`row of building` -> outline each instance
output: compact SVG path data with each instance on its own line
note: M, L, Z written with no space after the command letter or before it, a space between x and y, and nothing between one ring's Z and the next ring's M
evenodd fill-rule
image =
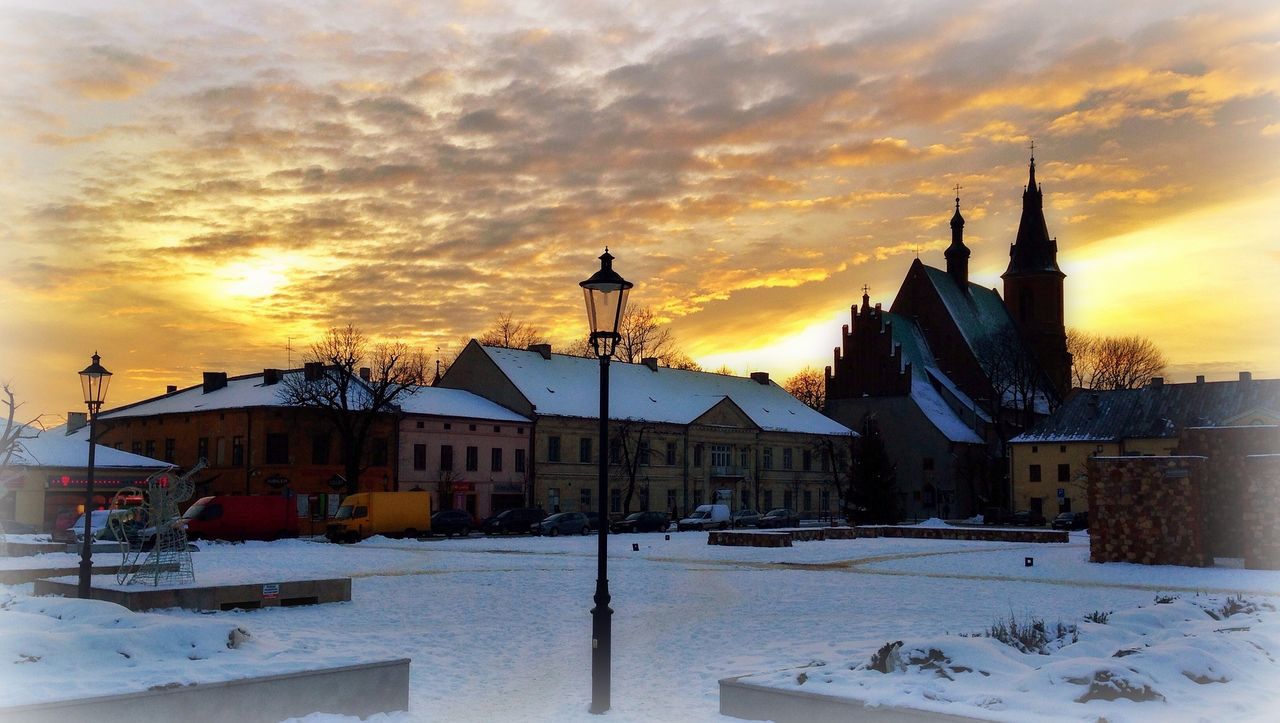
M435 385L418 388L375 416L367 434L357 487L361 490L422 490L433 495L437 507L463 508L479 518L511 507L540 506L549 511L596 510L599 455L608 454L610 465L609 511L616 514L648 508L682 513L701 503L731 495L735 507L790 507L815 516L834 513L832 448L848 445L852 431L799 402L762 372L746 377L665 368L650 358L639 364L611 364L611 441L603 451L598 438L599 362L593 359L556 354L545 344L522 350L483 346L472 340ZM96 503L105 505L119 488L140 484L159 467L191 468L202 457L208 463L197 478L196 494L295 494L300 516L320 521L333 514L349 486L330 410L290 404L290 379L307 371L268 369L245 376L206 371L202 383L99 413ZM62 516L83 509L85 487L84 451L88 437L85 415L72 413L66 427L44 433L6 481L0 516L48 529ZM79 464L52 465L42 446L79 444Z

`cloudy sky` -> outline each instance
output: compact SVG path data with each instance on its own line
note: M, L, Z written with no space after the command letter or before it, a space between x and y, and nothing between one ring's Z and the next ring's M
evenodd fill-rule
M0 302L0 373L37 414L81 409L76 373L96 348L114 374L112 405L197 382L203 369L240 373L286 364L326 327L354 323L370 334L444 352L506 311L535 324L560 345L584 333L579 287L608 244L638 303L654 307L703 366L788 375L803 365L825 365L864 283L887 307L913 257L942 267L955 184L959 184L975 280L997 287L1015 231L1032 139L1048 217L1067 274L1068 325L1101 333L1145 333L1169 354L1174 379L1280 374L1280 243L1276 230L1280 175L1280 9L1271 2L1052 3L956 2L483 2L0 2Z

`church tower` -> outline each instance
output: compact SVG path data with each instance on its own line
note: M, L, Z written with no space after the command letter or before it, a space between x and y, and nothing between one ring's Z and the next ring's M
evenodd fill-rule
M1044 216L1042 189L1036 184L1034 159L1033 155L1030 160L1029 179L1023 195L1023 208L1015 242L1011 245L1009 266L1003 274L1005 302L1024 342L1044 371L1060 398L1070 390L1072 360L1066 346L1063 282L1066 276L1056 263L1057 242L1049 236Z
M947 273L953 279L960 290L964 293L968 288L968 263L971 252L963 243L963 229L965 222L960 212L959 186L956 187L957 195L955 199L955 211L950 223L952 231L952 243L944 252Z

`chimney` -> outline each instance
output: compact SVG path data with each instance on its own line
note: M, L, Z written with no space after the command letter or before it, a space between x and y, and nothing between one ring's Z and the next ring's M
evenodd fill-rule
M544 360L550 360L551 356L551 344L532 344L527 347L528 351L536 352L542 356Z
M650 369L655 372L658 370L658 361L656 357L644 357L641 361L642 364Z
M1196 384L1201 385L1205 383L1205 375L1197 375L1196 378Z
M203 388L202 393L206 394L227 387L227 376L226 372L203 372Z
M1088 401L1088 405L1091 415L1096 416L1098 415L1100 398L1097 392L1089 393Z
M1151 388L1157 391L1162 389L1164 380L1163 377L1157 377L1159 376L1151 378L1149 385Z
M371 368L367 367L361 367L358 372L360 379L366 382L370 382L371 378Z
M1239 374L1239 381L1244 382L1248 382L1252 380L1251 372L1247 371L1241 371Z
M87 422L87 412L68 412L66 416L66 434L69 435L86 426Z
M323 364L320 362L307 362L304 366L304 380L310 382L320 381L323 376Z
M263 386L275 385L281 381L281 370L272 368L264 368L263 373Z
M750 372L750 378L757 383L766 386L769 384L769 372Z
M178 388L177 385L166 385L166 394L172 394L176 392Z

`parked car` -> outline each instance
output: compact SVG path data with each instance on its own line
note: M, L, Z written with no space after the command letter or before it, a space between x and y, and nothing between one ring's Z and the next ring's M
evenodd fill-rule
M1025 510L1015 512L1007 521L1006 524L1017 526L1037 526L1042 527L1046 525L1047 521L1042 514L1034 511Z
M681 531L690 530L726 529L730 526L731 515L728 505L722 504L705 504L697 507L694 512L677 522L677 529Z
M447 537L455 535L468 536L474 526L474 521L469 513L460 509L452 509L448 510L442 510L433 514L431 518L431 529L434 534L441 534Z
M272 540L297 536L299 520L296 501L292 498L281 495L241 495L237 496L214 496L202 497L189 507L183 515L189 538L196 539L236 541L255 540Z
M590 530L594 532L600 530L599 516L598 512L588 511L584 513L587 517Z
M530 526L530 533L538 535L544 535L553 537L562 534L573 534L586 535L591 533L586 515L580 512L562 512L553 514Z
M760 518L760 513L753 509L740 509L734 512L732 516L731 523L734 528L753 527L757 526Z
M514 508L502 511L484 521L482 529L484 533L497 534L517 533L521 534L530 532L531 525L541 521L547 516L544 510L539 507L527 507L525 508Z
M799 517L793 510L786 508L776 508L767 512L764 516L760 517L757 523L757 527L764 528L790 528L799 526Z
M611 531L615 533L664 531L669 528L670 520L668 513L655 511L643 511L630 514L625 518L611 524Z
M92 511L91 522L91 535L96 539L101 539L108 528L108 520L112 517L122 517L133 514L131 510L125 509L109 510L101 509ZM85 521L85 517L82 513L71 526L60 531L55 530L55 534L50 537L55 542L74 542L78 544L83 543Z
M1068 530L1080 530L1088 528L1088 514L1086 510L1085 512L1061 512L1052 522L1053 529Z

